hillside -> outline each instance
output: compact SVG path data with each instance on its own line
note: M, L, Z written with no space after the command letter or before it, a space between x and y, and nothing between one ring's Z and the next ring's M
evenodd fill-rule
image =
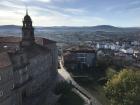
M140 37L140 28L134 27L125 28L120 27L116 27L108 25L98 25L100 26L84 27L68 27L64 26L60 27L35 27L35 34L36 36L40 36L48 38L59 42L68 42L66 43L72 42L76 42L80 41L102 39L115 38L124 38L134 39ZM3 25L5 26L0 26L0 36L21 36L22 34L21 30L21 26L11 25Z

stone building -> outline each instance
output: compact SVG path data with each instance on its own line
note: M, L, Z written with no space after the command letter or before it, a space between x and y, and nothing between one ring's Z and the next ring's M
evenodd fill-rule
M14 88L14 80L13 67L12 63L10 59L10 55L9 57L8 53L4 52L1 52L0 55L0 105L11 105L15 104L13 102L13 97L14 97L12 89Z
M71 67L69 68L73 70L88 71L90 69L94 70L96 59L96 52L93 48L80 46L77 46L70 48L65 51L64 56L64 62L66 67Z
M47 105L53 105L57 99L57 97L53 92L55 85L57 82L57 51L56 42L43 38L35 38L34 35L34 29L32 25L32 21L30 17L27 12L25 18L24 16L22 31L22 38L18 37L4 37L0 39L0 105L30 105L35 99L33 98L37 97L38 99L42 91L47 92L47 94L49 94L48 100L46 100L49 104ZM49 99L51 96L51 100Z

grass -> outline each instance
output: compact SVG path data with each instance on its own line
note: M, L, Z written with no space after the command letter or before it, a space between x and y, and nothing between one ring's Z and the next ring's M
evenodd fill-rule
M84 101L80 98L82 97L80 97L73 92L71 91L61 96L61 98L59 100L57 105L84 105Z

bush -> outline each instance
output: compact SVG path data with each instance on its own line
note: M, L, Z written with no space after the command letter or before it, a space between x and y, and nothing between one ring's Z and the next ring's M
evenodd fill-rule
M117 73L116 70L115 70L112 68L108 68L106 71L106 75L107 79L110 79L111 78Z
M115 75L107 82L105 87L104 90L105 88L105 93L108 99L110 100L111 104L112 105L140 105L140 98L139 100L140 94L140 72L136 71L128 70L124 70L119 73Z

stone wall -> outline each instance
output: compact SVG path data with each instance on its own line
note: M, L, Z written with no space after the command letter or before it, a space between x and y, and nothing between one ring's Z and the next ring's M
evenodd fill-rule
M7 98L3 101L1 103L0 101L0 105L15 105L14 100L13 102L13 97L11 96Z
M44 84L46 84L46 87L48 84L48 86L52 84L50 83L54 82L50 79L52 78L51 75L51 74L53 71L52 66L53 68L52 63L52 62L50 54L45 54L47 55L39 55L34 58L30 59L30 64L29 69L31 72L31 74L30 74L33 79L32 81L32 85L31 89L32 87L32 92L35 93L42 90L41 87L42 89Z
M4 68L0 69L0 105L11 105L12 102L13 104L13 96L12 92L13 94L12 90L14 85L13 74L13 69L11 64L10 66L8 66Z

